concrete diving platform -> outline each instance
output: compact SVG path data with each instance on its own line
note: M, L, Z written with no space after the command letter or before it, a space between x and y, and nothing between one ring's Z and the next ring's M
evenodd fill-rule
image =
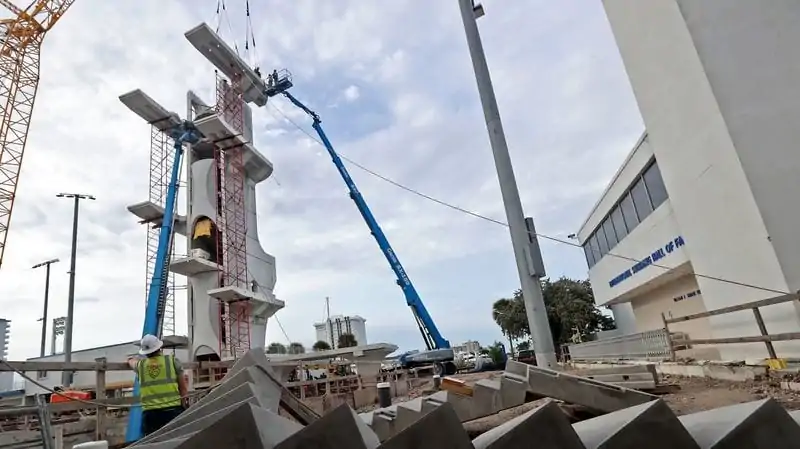
M205 22L184 33L186 39L210 62L231 81L238 80L245 102L252 102L258 106L265 106L267 102L266 85L257 72L253 69L230 48Z
M239 287L229 286L222 287L208 290L207 294L211 297L223 302L232 303L247 301L251 304L251 314L261 316L271 316L276 312L285 306L284 301L279 300L270 293L265 295L263 292L255 292Z
M239 147L243 147L243 164L248 177L257 183L265 180L273 173L273 164L237 131L221 117L215 113L196 118L193 123L200 132L222 150L230 149Z
M185 257L172 260L169 267L170 271L176 274L191 277L199 274L218 271L221 269L220 265L213 262L207 259L196 257Z
M150 201L145 201L127 207L128 211L140 218L142 224L152 224L156 227L161 227L164 214L164 207L157 205ZM174 222L174 232L180 235L186 236L187 224L186 216L176 214Z

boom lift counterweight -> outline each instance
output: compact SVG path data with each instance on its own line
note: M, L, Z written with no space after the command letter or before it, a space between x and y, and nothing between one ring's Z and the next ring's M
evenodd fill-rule
M386 237L367 204L321 126L321 120L318 114L310 109L286 90L293 85L287 75L273 80L274 86L267 90L267 96L283 95L293 104L312 118L312 125L349 190L349 196L353 200L382 252L396 276L396 281L403 291L407 304L411 309L428 351L416 353L408 353L401 356L400 362L405 368L433 364L438 372L445 374L455 373L454 356L449 341L442 336Z

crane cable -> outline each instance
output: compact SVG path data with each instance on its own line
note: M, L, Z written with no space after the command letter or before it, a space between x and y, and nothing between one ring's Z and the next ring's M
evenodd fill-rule
M259 58L256 45L256 41L254 32L254 28L252 24L252 17L251 17L249 0L246 0L246 25L245 48L245 56L249 56L250 64L258 74L259 69ZM252 53L250 53L250 44L252 41Z
M227 9L226 5L225 0L217 0L216 15L216 22L215 33L219 34L220 26L221 28L223 17L225 21L231 34L231 38L235 51L238 57L240 55L238 45L234 36L232 24L231 24L229 15L227 13Z

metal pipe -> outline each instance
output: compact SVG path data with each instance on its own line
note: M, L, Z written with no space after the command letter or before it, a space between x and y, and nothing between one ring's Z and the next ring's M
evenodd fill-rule
M56 197L63 198L72 198L74 201L73 224L69 278L68 305L66 323L64 349L64 362L71 362L72 343L74 314L75 274L76 264L79 205L81 199L96 200L94 196L85 194L65 193L59 193ZM62 372L62 383L64 387L69 387L72 382L72 372L66 370Z
M40 352L40 357L44 357L46 352L46 339L48 320L47 322L48 314L49 292L49 284L51 268L51 264L59 262L59 259L55 258L35 265L31 268L34 269L44 266L46 267L46 272L44 296L43 313L41 318L42 324Z
M459 5L475 76L491 145L508 223L530 330L534 340L535 351L538 367L556 367L555 348L545 307L540 278L529 265L526 249L529 248L530 242L518 189L512 165L488 66L477 25L476 19L484 14L483 6L474 4L474 0L459 0Z

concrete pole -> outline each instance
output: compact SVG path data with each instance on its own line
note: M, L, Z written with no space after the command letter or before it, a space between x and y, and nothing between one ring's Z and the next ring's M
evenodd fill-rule
M56 197L65 198L72 198L74 201L73 224L69 278L68 303L66 322L64 349L64 361L68 364L71 360L74 314L75 274L76 266L77 240L78 227L79 205L81 199L88 199L93 200L96 198L90 195L80 194L60 193ZM65 388L70 386L72 382L72 372L66 370L62 372L62 386Z
M483 15L482 7L474 4L473 0L458 0L463 23L487 127L508 223L528 320L534 342L537 364L541 367L556 367L555 350L546 311L539 277L531 274L533 270L529 265L526 249L530 242L514 173L489 72L476 21L478 12Z

